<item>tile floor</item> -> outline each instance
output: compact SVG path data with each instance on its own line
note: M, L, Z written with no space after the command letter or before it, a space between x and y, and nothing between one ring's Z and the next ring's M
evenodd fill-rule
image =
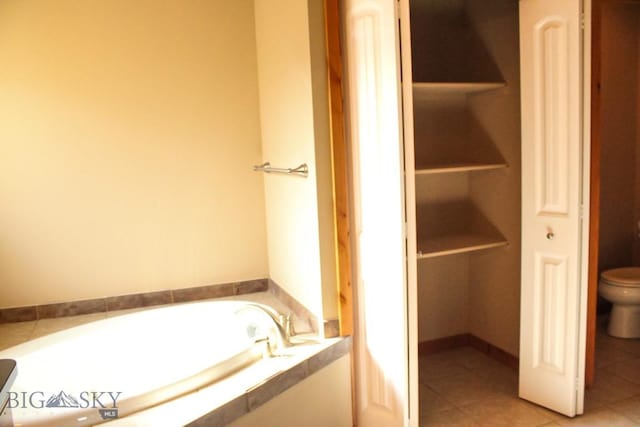
M420 398L421 426L561 426L566 425L589 426L640 426L640 339L628 340L615 339L605 334L606 318L600 318L596 346L596 379L594 387L586 391L584 415L571 419L517 398L518 380L516 371L501 364L470 347L458 348L420 358Z

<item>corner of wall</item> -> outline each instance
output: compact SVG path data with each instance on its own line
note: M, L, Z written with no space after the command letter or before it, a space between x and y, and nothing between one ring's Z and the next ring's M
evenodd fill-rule
M311 172L305 180L287 176L265 176L265 187L269 267L271 278L321 319L337 318L336 272L331 159L323 3L318 1L298 2L293 3L283 0L256 1L256 30L263 151L263 160L280 167L290 167L306 161Z
M329 107L328 68L326 57L326 34L323 2L309 0L309 24L311 63L314 134L315 139L316 177L319 228L323 319L328 320L337 319L338 313L337 266L336 254L337 240L335 225L335 212L333 188L333 175Z

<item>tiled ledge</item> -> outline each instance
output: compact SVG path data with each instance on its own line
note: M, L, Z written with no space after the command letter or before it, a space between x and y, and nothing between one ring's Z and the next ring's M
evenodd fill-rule
M294 366L271 377L264 382L248 390L243 394L224 405L186 425L190 427L221 427L254 410L298 383L350 352L351 348L351 337L336 339L336 342Z
M244 295L268 291L287 306L297 319L309 326L303 328L304 331L310 330L315 332L323 330L326 338L339 336L339 323L337 319L329 319L324 322L323 329L319 328L319 321L309 310L271 279L257 279L253 280L179 289L126 295L51 304L10 308L0 308L0 324L24 322L46 319L76 316L98 313L108 313L121 310L150 307L154 306Z
M267 291L270 285L268 279L254 280L180 289L126 295L77 301L42 305L0 309L0 323L9 323L31 321L50 318L55 318L107 312L175 303L188 302L205 299L226 297L246 294Z
M292 347L293 356L271 358L260 361L210 386L163 404L105 424L109 427L123 427L133 425L184 425L192 427L222 427L249 413L315 373L351 352L352 341L350 337L321 340L318 344L297 346Z

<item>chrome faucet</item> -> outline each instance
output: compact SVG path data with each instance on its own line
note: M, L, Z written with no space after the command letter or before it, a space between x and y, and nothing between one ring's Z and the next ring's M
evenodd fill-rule
M275 325L278 332L279 344L283 347L288 347L293 345L291 342L290 338L295 335L291 318L291 314L285 315L279 313L269 306L257 303L247 303L237 310L236 313L246 310L254 310L265 314L271 318ZM274 346L269 342L270 347Z

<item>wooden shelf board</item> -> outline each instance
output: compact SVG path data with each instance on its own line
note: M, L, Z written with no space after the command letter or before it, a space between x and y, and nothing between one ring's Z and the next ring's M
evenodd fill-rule
M493 248L509 245L502 237L489 236L473 233L466 233L427 239L418 242L418 251L417 259L423 259L441 256L450 255Z
M457 94L474 93L498 89L506 86L506 83L502 82L420 82L418 83L413 83L413 90L421 93L438 94Z
M457 163L435 165L431 165L423 167L416 167L415 174L421 175L462 172L490 170L504 168L508 166L506 163L478 163L463 162Z

